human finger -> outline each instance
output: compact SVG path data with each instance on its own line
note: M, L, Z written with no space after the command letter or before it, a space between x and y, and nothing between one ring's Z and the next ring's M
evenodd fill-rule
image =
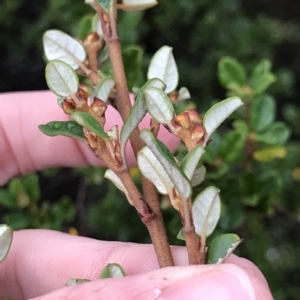
M143 274L158 268L157 260L154 252L153 245L142 245L129 243L96 241L92 239L72 236L58 232L43 230L24 230L15 233L11 250L9 254L0 270L0 278L6 278L6 281L0 281L0 298L11 297L15 299L26 299L49 293L62 287L71 278L84 278L92 280L97 280L102 269L109 263L119 263L124 269L127 275ZM238 267L245 276L239 279L247 278L251 285L255 286L254 292L267 296L268 285L259 271L252 263L245 261L241 262L238 257L233 257L231 262L242 264ZM174 259L176 265L187 265L188 261L185 247L172 247L172 251ZM228 273L230 269L226 269L225 276L235 287L237 279ZM207 270L211 270L209 266L200 266ZM59 291L63 294L69 291L69 289ZM171 289L163 288L166 294ZM219 272L218 266L214 266L215 270ZM112 290L115 283L112 281ZM272 299L270 298L256 298L259 299ZM125 298L114 298L117 299L127 299ZM82 289L82 294L86 291ZM231 263L230 266L236 266ZM236 272L235 268L232 273ZM183 273L182 269L179 273ZM102 281L98 284L102 285Z
M49 91L39 91L35 92L28 92L0 94L0 170L0 185L4 184L13 176L47 168L59 166L66 167L78 167L90 165L99 166L104 166L103 162L94 157L94 156L84 144L73 139L61 136L53 138L45 135L38 129L38 125L47 123L51 121L63 121L68 120L69 116L65 115L62 110L58 107L55 95ZM105 129L109 129L114 125L121 127L122 121L116 110L109 106L106 113L106 122ZM178 139L169 133L163 126L158 136L173 150L178 146ZM129 165L133 165L135 161L131 147L127 147L127 156ZM148 115L142 122L140 128L149 127L150 119Z

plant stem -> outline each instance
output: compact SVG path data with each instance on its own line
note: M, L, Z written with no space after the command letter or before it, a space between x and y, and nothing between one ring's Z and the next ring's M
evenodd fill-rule
M114 9L109 15L103 11L99 5L95 2L95 7L102 25L103 30L108 48L116 85L117 94L115 104L124 122L126 120L130 112L132 106L130 101L125 72L121 52L120 41L117 30L116 9ZM145 197L145 202L141 197L139 205L143 205L143 207L136 207L137 210L148 230L154 246L160 267L170 266L174 265L163 221L163 219L159 204L159 200L155 186L150 182L146 178L142 177L142 184ZM136 157L138 151L144 146L143 142L139 139L139 131L138 128L132 133L130 140ZM128 192L132 192L131 188L134 189L128 179L126 179L122 173L120 178ZM140 212L144 212L145 207L147 207L148 213L148 217L144 217Z

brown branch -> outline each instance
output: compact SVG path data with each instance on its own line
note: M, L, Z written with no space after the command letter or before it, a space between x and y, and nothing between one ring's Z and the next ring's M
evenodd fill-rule
M95 7L102 25L102 27L108 48L116 85L116 97L115 104L124 122L126 120L130 112L132 106L130 101L126 78L121 51L120 42L117 30L116 11L109 15L101 9L101 7L95 2ZM142 218L143 223L146 225L152 240L156 252L160 267L170 266L174 265L166 233L162 215L159 204L158 194L154 185L142 176L142 183L145 200L150 213L151 210L151 217L147 218ZM139 139L139 131L138 128L132 133L130 140L136 157L138 151L144 146L143 142ZM138 205L136 208L140 215L140 209ZM125 184L130 184L125 180Z

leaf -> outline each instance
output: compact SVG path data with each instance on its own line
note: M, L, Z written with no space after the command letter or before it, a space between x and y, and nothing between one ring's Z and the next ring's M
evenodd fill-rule
M81 111L76 111L71 114L71 118L79 124L87 128L99 136L105 139L109 137L97 120L92 116L88 113Z
M200 166L202 167L198 168L195 170L191 180L191 183L192 187L198 186L198 185L204 181L206 173L206 168L204 166Z
M179 89L178 93L178 97L177 102L179 102L187 100L191 98L191 96L189 90L185 87L183 87Z
M264 130L273 123L275 119L276 113L275 101L274 101L273 97L266 95L264 95L260 97L256 97L252 103L250 113L250 121L252 128L259 132Z
M111 278L124 277L126 276L124 271L122 267L118 264L114 263L110 263L103 269L100 275L100 279Z
M264 92L276 79L276 77L270 72L271 66L271 65L270 61L266 60L262 60L254 69L252 75L250 79L249 84L255 94L260 94Z
M209 245L207 255L207 264L219 264L223 263L228 256L233 252L242 241L236 234L228 233L230 234L224 234L217 237L213 239Z
M219 194L220 190L214 187L208 187L201 193L197 196L193 204L192 209L193 220L194 220L195 231L198 235L202 237L206 237L210 235L213 231L220 217L220 213L221 207Z
M183 230L184 229L180 229L179 233L177 235L177 239L181 240L185 240L185 236Z
M76 40L74 38L63 32L58 30L49 30L44 33L43 38L43 42L44 50L46 58L50 61L55 60L60 60L71 66L73 69L77 69L82 62L86 59L86 53L84 47Z
M12 242L13 234L13 230L8 225L4 224L0 224L0 262L2 262L4 260L8 253Z
M167 86L165 92L168 94L176 89L178 82L179 77L176 63L172 53L172 48L168 46L163 46L155 53L150 63L148 70L147 78L149 79L154 78L158 78L162 80Z
M108 99L111 91L112 89L115 85L115 81L114 79L110 77L107 77L102 79L96 88L95 92L95 96L105 102L107 102Z
M82 126L77 123L74 121L64 121L66 122L58 121L53 121L43 125L39 125L38 128L45 134L49 136L56 136L61 135L71 137L80 140L85 140L85 135L84 135Z
M150 180L156 187L158 191L162 194L169 194L174 187L174 186L170 179L168 175L161 164L152 152L148 147L144 147L138 152L137 159L138 165L140 170L146 178Z
M7 190L3 188L4 189L0 189L0 205L5 208L12 209L17 207L17 200L15 196Z
M97 2L104 11L109 12L110 10L113 6L113 4L115 0L96 0Z
M153 78L153 79L148 80L144 85L139 91L137 95L136 100L130 112L128 117L124 123L120 133L120 140L123 147L124 147L131 134L142 120L147 112L147 108L145 103L143 91L148 88L155 87L160 89L164 89L165 88L165 84L161 80L157 78Z
M229 98L224 100L216 104L209 109L205 115L203 119L203 124L206 130L207 136L208 139L211 135L224 120L229 116L238 108L243 105L243 103L239 97L231 97Z
M128 200L128 201L132 206L133 204L129 196L129 194L126 189L119 177L110 169L107 169L104 175L104 177L108 179L113 182L115 186L125 194Z
M181 199L186 201L190 198L191 194L191 186L189 181L185 175L182 172L179 167L174 160L174 159L169 157L166 153L161 147L158 141L154 136L150 130L145 129L140 132L140 137L150 149L156 157L163 167L176 189Z
M123 0L123 2L122 4L118 4L116 8L121 9L125 11L131 12L143 10L150 8L158 4L156 0Z
M174 109L172 104L169 98L166 94L165 92L158 88L154 87L150 87L145 89L143 94L147 108L152 117L160 123L163 124L167 124L173 119L174 115Z
M200 146L196 146L195 148L188 152L181 162L181 168L187 177L187 178L191 180L199 162L199 161L204 153L205 152L204 148Z
M272 146L274 147L270 147L258 150L254 152L253 156L255 160L263 163L272 161L273 160L278 158L280 159L285 158L287 154L287 150L285 147L279 146Z
M73 95L77 92L79 84L78 77L73 69L66 63L62 61L58 60L53 60L47 64L45 74L48 87L57 95L63 97L68 97Z
M258 134L254 135L253 139L258 142L259 142L270 145L281 145L285 143L288 139L290 135L290 130L286 125L285 123L281 122L274 122L268 129L265 133Z
M246 81L246 73L244 68L238 61L231 57L224 57L219 61L218 68L218 74L220 83L226 88L230 88L236 86L237 86L241 87L245 85Z
M82 284L88 282L92 281L89 279L83 279L71 278L70 281L69 279L65 285L66 286L70 286Z

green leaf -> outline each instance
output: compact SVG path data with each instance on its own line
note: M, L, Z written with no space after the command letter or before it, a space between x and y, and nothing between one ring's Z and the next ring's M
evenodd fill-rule
M153 87L161 89L165 89L165 84L161 80L157 78L153 78L153 79L148 80L144 85L139 91L137 95L136 100L132 108L128 117L124 123L120 133L120 138L122 146L123 147L125 147L125 145L130 136L135 129L144 117L147 112L147 109L146 104L144 98L144 91L145 89Z
M195 170L193 175L191 179L191 183L192 187L198 186L198 185L204 181L206 174L206 168L204 166L200 166L202 167L198 168Z
M271 65L270 61L266 60L262 60L254 69L252 75L250 79L249 84L255 94L260 94L264 92L276 79L274 75L270 72L271 66Z
M246 73L244 68L238 61L231 57L224 57L219 61L218 68L218 74L220 83L226 88L230 88L236 86L242 87L245 85L246 81Z
M217 237L212 240L208 247L207 258L207 264L221 264L236 248L242 241L236 234L228 233L230 234L224 234Z
M74 95L77 91L79 86L79 82L78 77L72 67L66 63L62 61L58 60L52 60L47 64L45 74L48 87L57 95L63 97L69 97Z
M124 277L126 276L124 271L122 267L118 264L114 263L110 263L104 268L100 275L100 279L111 278Z
M179 77L176 63L172 52L172 48L168 46L163 46L155 53L149 65L147 77L148 79L157 78L161 79L167 86L165 91L168 94L176 89L178 83Z
M86 38L87 35L93 31L93 23L94 15L90 14L82 17L78 23L77 28L77 32L76 36L78 39L82 39Z
M177 239L181 240L185 240L185 236L183 230L184 229L180 229L180 230L177 236Z
M243 105L243 103L239 97L231 97L229 98L224 100L214 105L208 110L203 119L203 124L206 130L207 136L207 140L211 135L223 121L227 118L238 108Z
M69 279L65 285L68 286L70 286L82 284L88 282L92 281L89 279L83 279L71 278L70 281Z
M290 135L290 130L286 125L285 123L281 122L274 122L268 129L265 133L257 134L253 137L255 141L270 145L281 145L285 143L288 139Z
M249 133L249 129L248 125L245 120L244 120L238 119L240 120L235 120L232 125L233 125L233 126L237 132L241 134L244 139L246 139Z
M53 121L43 125L39 125L38 128L45 134L49 136L57 136L61 135L73 138L80 140L85 140L85 136L84 135L82 126L77 123L78 122L72 121Z
M150 130L145 129L141 131L140 137L150 149L162 165L175 187L179 195L182 200L188 200L191 195L191 186L189 181L180 169L178 165L175 163L174 158L170 158L166 153L164 149L163 151L158 141L154 136Z
M220 190L212 186L207 188L202 192L196 196L195 200L192 207L192 213L195 229L195 231L199 236L204 238L210 235L213 231L220 217L221 207L219 194Z
M109 137L97 120L92 116L88 113L80 111L76 111L71 114L71 118L79 124L87 128L99 136L105 139L108 139Z
M16 196L15 198L10 192L5 189L0 189L0 204L2 207L10 209L18 207L17 206Z
M252 128L259 132L263 131L274 122L276 113L275 101L274 100L271 96L265 95L264 96L258 97L255 98L251 106L250 115L250 121Z
M188 152L182 160L180 166L184 173L186 174L187 178L191 180L199 162L201 158L205 151L203 147L199 146L196 146L195 148Z
M168 175L161 164L152 152L148 147L144 147L138 152L137 159L138 165L140 170L146 178L150 180L156 187L158 191L162 194L168 194L173 190L174 186Z
M154 87L149 87L144 90L144 97L147 108L152 117L160 123L163 124L167 124L173 119L174 115L174 109L172 104L169 98L165 92L158 88Z
M137 45L130 45L124 49L122 53L124 65L125 72L129 90L136 86L141 86L145 81L144 74L142 68L143 56L144 52L143 48Z
M75 39L69 35L61 31L57 30L49 30L44 33L43 38L43 43L45 55L48 61L58 60L62 61L72 67L73 69L77 69L82 62L86 59L86 53L84 47Z
M115 0L97 0L97 2L104 11L109 12L113 5L114 1Z
M2 262L4 260L8 253L12 242L13 236L13 230L8 225L4 224L0 224L0 262Z

